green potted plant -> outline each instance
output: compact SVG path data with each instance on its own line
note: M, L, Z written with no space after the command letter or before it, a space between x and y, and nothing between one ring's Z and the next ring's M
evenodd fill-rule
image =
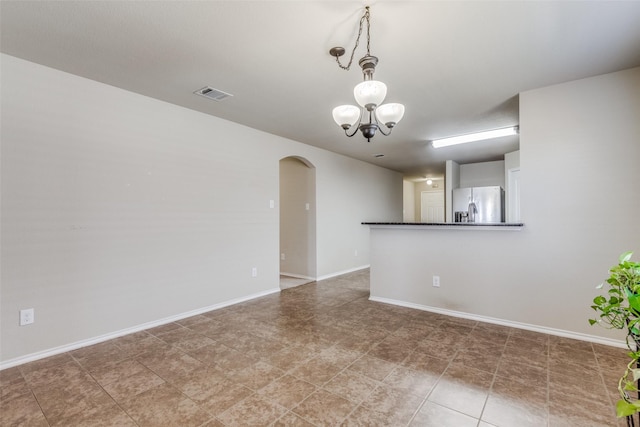
M630 360L625 371L618 384L621 399L616 404L617 417L627 417L627 424L635 427L634 415L640 413L640 390L639 386L640 372L640 263L631 261L632 252L627 252L620 255L618 264L610 269L608 278L596 288L608 290L605 295L600 295L594 298L592 308L599 314L596 318L588 320L591 325L598 324L608 328L625 329L627 333L626 343L629 349Z

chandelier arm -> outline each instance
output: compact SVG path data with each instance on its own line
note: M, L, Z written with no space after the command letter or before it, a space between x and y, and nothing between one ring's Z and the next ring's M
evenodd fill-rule
M376 112L371 112L370 115L369 121L376 124L377 125L377 129L385 136L391 135L390 134L392 129L387 127L386 125L380 122L379 121L375 113ZM384 129L388 129L386 133Z
M356 134L359 129L359 123L356 125L352 126L353 130L353 133L349 134L348 131L350 129L345 129L345 135L348 137L352 137Z
M345 129L345 135L348 137L352 137L356 134L359 129L360 125L362 122L364 110L362 107L360 110L360 116L357 123L355 125L351 126L353 129L353 133L349 134L348 132L349 128Z
M338 55L335 56L338 66L342 69L348 71L352 65L355 53L359 44L360 38L362 34L364 20L366 19L367 23L367 55L371 54L370 53L370 33L369 35L370 27L370 21L369 6L365 6L365 11L359 22L359 29L356 41L353 50L352 50L348 64L346 66L341 63Z
M392 129L387 127L383 124L376 121L378 126L378 130L385 136L389 136L392 130ZM385 127L387 130L387 132L384 131Z

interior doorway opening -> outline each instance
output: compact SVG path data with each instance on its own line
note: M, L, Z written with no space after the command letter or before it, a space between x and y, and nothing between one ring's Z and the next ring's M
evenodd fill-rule
M315 281L317 276L316 265L316 178L315 167L306 158L291 156L280 160L279 174L280 180L279 188L280 196L280 288L284 289Z

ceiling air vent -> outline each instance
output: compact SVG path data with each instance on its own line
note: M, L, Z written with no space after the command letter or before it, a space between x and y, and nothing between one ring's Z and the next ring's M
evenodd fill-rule
M234 96L233 95L219 90L208 86L206 86L194 92L195 94L211 99L215 101L220 101L226 98Z

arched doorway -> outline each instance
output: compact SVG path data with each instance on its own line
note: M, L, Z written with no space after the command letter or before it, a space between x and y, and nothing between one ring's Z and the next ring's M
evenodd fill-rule
M316 196L315 167L306 159L295 156L280 159L279 175L280 179L280 265L281 289L295 286L315 280L316 276Z

